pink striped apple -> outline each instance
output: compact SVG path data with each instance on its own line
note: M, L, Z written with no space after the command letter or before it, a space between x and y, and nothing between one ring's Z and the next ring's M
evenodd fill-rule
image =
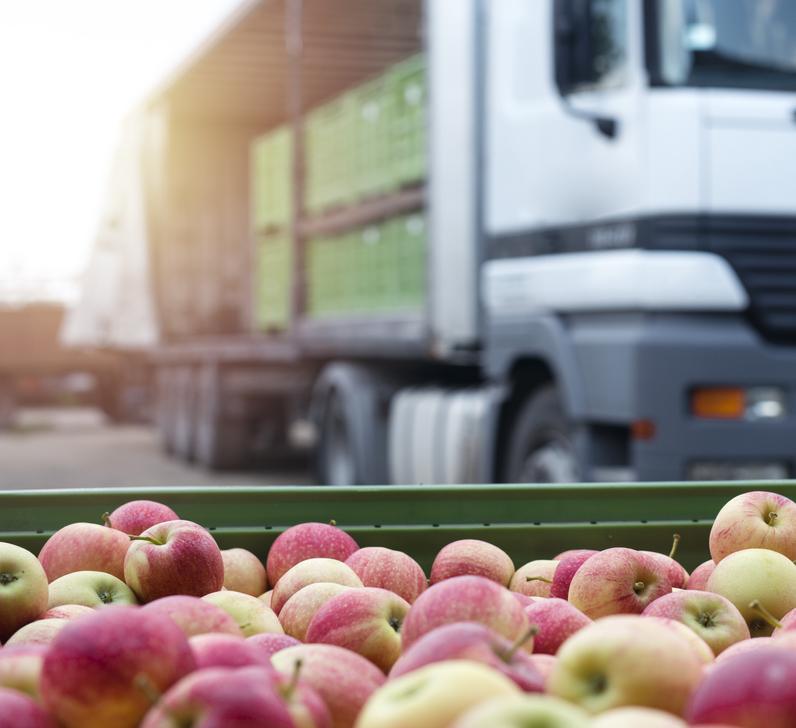
M136 536L155 525L168 521L179 520L179 516L169 507L159 502L148 500L133 500L118 507L112 512L104 516L105 525L120 531L128 535Z
M511 558L501 549L488 542L476 539L464 539L449 543L440 550L433 562L430 574L430 581L432 585L453 577L467 575L479 576L490 579L507 587L515 571Z
M411 604L427 587L426 577L420 565L413 559L403 552L381 547L366 547L354 552L345 562L358 576L364 586L382 588L392 591Z

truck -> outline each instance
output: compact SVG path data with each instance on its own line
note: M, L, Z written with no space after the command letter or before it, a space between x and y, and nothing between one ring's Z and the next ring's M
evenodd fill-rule
M130 117L121 175L97 238L104 255L117 251L119 282L99 281L114 293L99 308L117 332L108 342L145 352L152 367L160 441L174 455L213 468L239 467L258 452L277 454L292 446L310 446L322 485L767 479L793 476L796 450L796 5L784 0L264 0L246 3ZM74 321L89 321L99 298L75 310Z

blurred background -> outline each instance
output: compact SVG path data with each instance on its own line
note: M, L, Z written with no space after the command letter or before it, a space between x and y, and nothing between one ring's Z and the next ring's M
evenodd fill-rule
M796 4L786 0L143 0L0 3L0 201L0 488L127 485L447 483L780 479L793 477L796 452Z

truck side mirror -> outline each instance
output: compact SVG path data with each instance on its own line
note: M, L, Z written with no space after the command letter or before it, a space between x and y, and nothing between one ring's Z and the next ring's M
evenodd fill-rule
M591 2L587 0L553 0L553 33L555 80L560 93L565 96L578 86L593 80L591 44L592 40L589 30L591 18Z

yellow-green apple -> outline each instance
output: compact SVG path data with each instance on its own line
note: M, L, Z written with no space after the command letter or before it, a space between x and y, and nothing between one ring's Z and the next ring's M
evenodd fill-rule
M118 530L128 535L136 536L151 527L160 523L168 521L179 520L179 516L169 507L159 502L148 500L134 500L117 507L113 512L104 515L105 525Z
M138 725L151 704L152 696L162 693L178 680L194 670L196 666L192 651L184 634L169 618L129 606L113 606L97 610L95 614L71 621L62 629L48 649L41 672L40 688L44 704L57 720L67 728L133 728Z
M553 597L536 601L525 608L525 613L531 624L536 625L538 631L534 639L533 649L535 653L555 655L563 642L576 632L593 622L592 620L567 601Z
M258 598L270 608L271 606L271 602L273 591L274 590L270 590L258 596Z
M427 579L420 565L413 559L403 552L381 547L366 547L354 552L345 562L358 576L364 586L382 588L392 591L411 604L427 588Z
M796 559L796 503L784 496L766 491L751 491L737 496L726 503L720 510L713 523L709 538L710 553L713 561L718 565L727 555L741 550L763 548L779 552L791 560Z
M452 660L432 664L390 681L375 692L365 706L356 723L356 728L414 728L418 726L425 728L447 728L473 707L491 698L521 694L519 688L509 679L499 672L479 663L466 660Z
M532 661L532 656L520 648L520 641L513 643L486 626L471 622L459 622L441 626L420 638L398 659L389 674L391 680L433 663L450 660L470 660L482 663L500 672L510 679L525 692L544 692L544 679ZM532 631L527 635L532 640Z
M233 618L244 636L248 637L261 633L273 633L282 634L284 630L279 622L277 615L260 600L250 595L232 591L224 590L205 595L202 599L222 609Z
M524 636L530 625L522 606L508 589L491 580L477 576L461 576L448 579L432 586L419 596L407 614L402 629L402 643L405 651L419 638L437 627L454 622L469 621L485 624L512 642Z
M653 709L640 707L624 707L607 711L594 719L589 728L687 728L687 723L669 713Z
M42 615L42 619L74 619L88 614L92 614L94 609L85 605L71 604L65 604L49 609Z
M549 597L555 573L560 562L553 560L534 560L520 567L510 580L509 587L511 591L528 596Z
M296 638L301 641L305 641L307 629L316 612L330 599L351 588L339 584L327 582L319 582L302 587L286 601L279 614L279 620L286 634Z
M591 556L576 572L570 584L568 600L581 611L592 619L613 614L640 614L648 604L673 590L661 564L648 556L632 549L614 547Z
M757 599L775 619L779 619L796 606L796 565L787 557L778 552L767 549L753 548L730 553L720 561L708 581L707 590L724 596L736 606L747 622L752 637L771 635L773 629L750 604Z
M270 657L281 650L301 644L300 641L286 634L264 633L260 633L247 638L246 640L264 654Z
M149 602L161 597L180 594L200 597L222 588L224 577L223 559L219 548L212 536L198 524L183 520L174 520L157 524L134 537L126 555L124 569L125 580L142 602Z
M410 607L409 603L391 591L372 587L354 588L329 599L314 615L307 629L306 642L337 645L362 655L387 673L401 653L401 626Z
M262 667L246 667L235 669L212 668L199 670L180 681L167 692L148 713L141 724L141 728L179 728L183 726L212 726L220 728L242 728L246 726L267 726L271 728L295 728L295 723L284 699L274 681Z
M130 545L129 537L117 530L96 524L88 523L73 523L58 530L45 542L38 556L50 582L66 574L79 571L96 571L108 573L120 579L124 579L124 566L125 556Z
M227 589L244 593L257 597L266 591L267 581L265 568L256 555L246 549L238 548L221 550L224 567L224 581L223 586Z
M51 643L60 630L68 624L69 620L59 619L39 619L22 627L10 637L5 646L30 644L47 645Z
M270 658L242 637L225 634L204 633L189 638L189 643L194 654L198 669L213 667L227 667L231 668L255 665L264 666L269 672L273 672L270 662Z
M301 589L310 584L322 582L339 584L351 587L363 587L362 582L353 570L341 561L328 558L311 558L298 563L286 572L275 585L271 601L271 607L278 615L289 598Z
M694 569L690 575L685 588L689 590L705 591L707 588L707 584L710 576L715 569L716 563L711 559L704 562Z
M272 545L267 556L266 567L269 584L275 585L286 572L301 561L313 558L327 558L344 561L359 548L355 540L336 526L322 523L306 522L289 528L279 535Z
M34 555L25 549L12 544L0 542L0 641L5 640L22 626L40 617L47 608L48 590L46 573Z
M655 619L632 615L620 615L600 619L576 633L561 646L557 656L557 661L546 686L549 693L578 704L590 713L600 713L615 707L634 705L659 709L681 715L689 698L702 676L703 664L685 637L680 633L661 624Z
M326 704L331 715L333 728L352 728L364 705L372 695L386 680L384 673L369 661L355 653L333 645L307 644L281 650L271 657L272 665L281 673L290 679L299 668L300 680L315 689Z
M476 539L464 539L452 542L443 547L436 556L431 567L430 581L432 585L453 577L467 575L479 576L490 579L504 586L508 586L515 571L513 561L503 550L488 542Z
M0 723L9 728L57 728L56 723L38 703L28 696L18 691L0 687Z
M792 678L796 673L796 655L789 651L767 647L732 656L719 662L707 674L695 692L686 713L686 718L689 724L703 723L708 724L723 723L744 728L792 728L796 712L796 684Z
M663 617L679 621L689 628L707 643L716 656L732 644L751 637L746 621L734 604L721 595L709 592L693 590L673 592L658 599L647 606L642 615Z
M494 698L486 701L471 709L452 724L451 728L587 728L592 725L588 714L579 708L555 697L528 695Z
M576 572L588 558L598 553L596 550L584 549L578 549L565 552L555 559L558 563L554 573L549 596L566 600L568 597L570 584Z
M203 599L195 597L182 595L173 595L150 602L143 607L146 611L163 614L171 618L183 631L189 637L206 633L223 633L238 636L243 636L241 630L234 618L222 608Z
M17 690L28 695L36 700L40 699L39 687L40 673L47 647L43 645L21 645L17 646L5 646L0 651L0 687Z
M94 608L105 605L116 604L135 605L137 601L135 594L123 581L105 572L93 571L80 571L67 574L50 583L49 590L48 609L66 605L80 605Z

